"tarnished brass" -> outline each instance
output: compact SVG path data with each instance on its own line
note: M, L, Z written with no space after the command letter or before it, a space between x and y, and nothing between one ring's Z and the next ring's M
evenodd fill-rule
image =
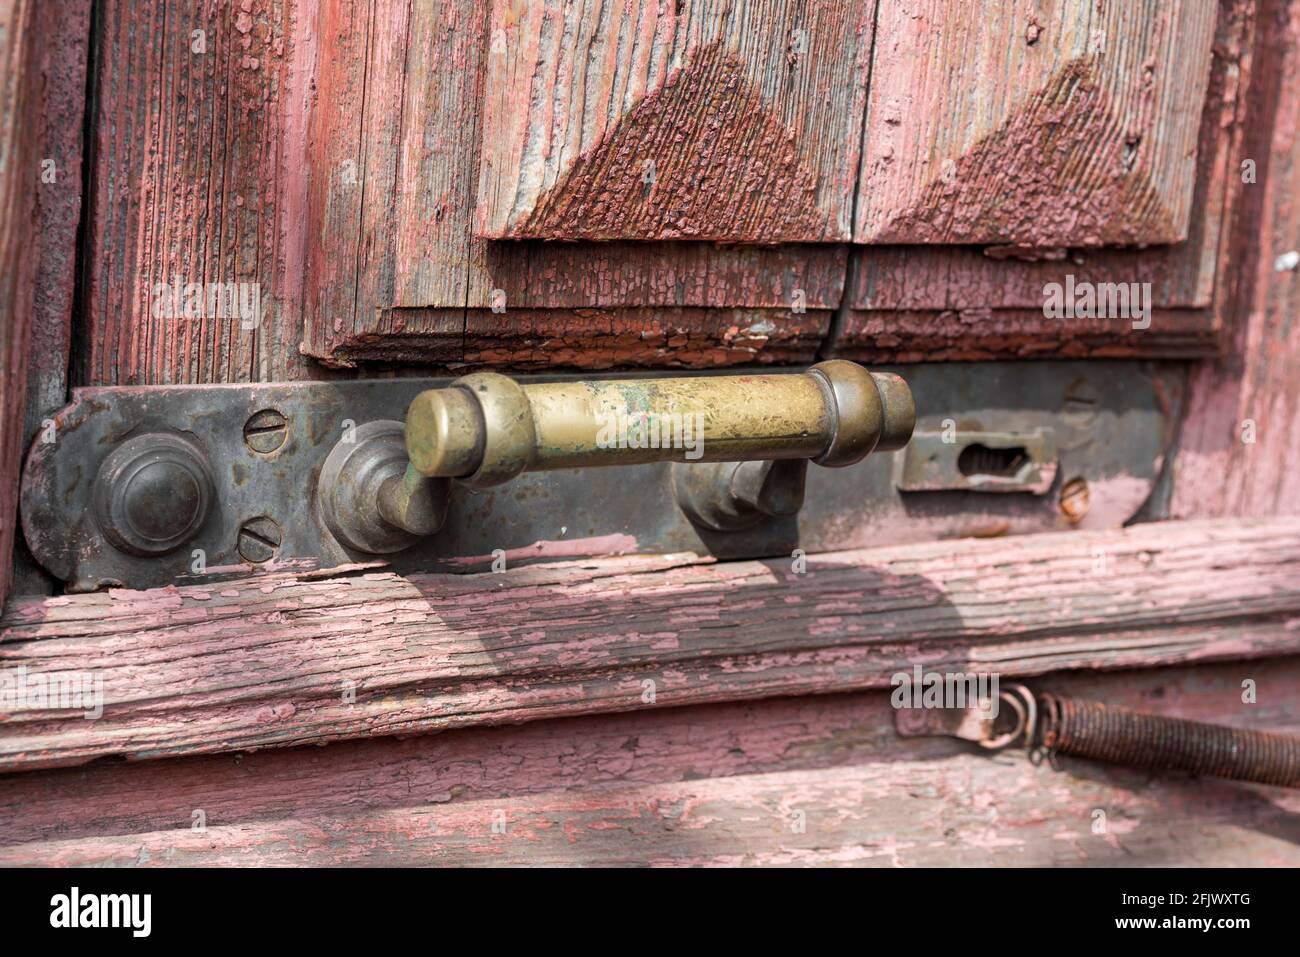
M325 459L320 472L315 496L321 517L335 538L349 548L372 554L400 552L441 528L448 511L449 480L428 479L411 468L405 455L403 423L390 420L376 420L359 425L353 433L341 437Z
M797 515L803 505L808 459L787 460L697 464L673 464L672 469L674 496L680 508L697 527L719 531L736 531L751 527L763 521Z
M408 454L414 468L427 477L455 478L472 487L498 486L523 472L661 462L728 462L806 459L828 467L850 466L874 450L896 450L908 443L916 413L909 387L898 375L871 372L849 361L834 360L817 364L804 373L532 383L522 385L498 373L475 373L458 379L449 387L421 392L407 410L405 434Z
M439 530L447 518L451 479L477 489L501 484L527 471L673 462L677 503L698 527L728 532L798 513L803 501L804 475L808 460L832 467L854 464L875 449L901 448L911 436L915 414L910 390L898 375L870 373L853 363L837 360L817 365L802 374L522 383L497 373L475 373L456 380L449 386L420 392L409 406L405 422L373 420L338 440L321 469L316 496L321 517L337 541L356 551L375 554L401 551Z
M453 465L444 475L472 475L483 457L480 401L450 378L386 377L155 389L100 387L79 389L59 416L58 442L37 435L24 464L20 514L25 539L38 563L73 592L115 586L146 588L202 579L192 553L201 550L213 582L241 563L292 562L301 567L335 567L384 553L394 570L483 571L500 548L513 558L625 550L647 553L690 551L735 560L905 542L945 534L980 534L991 526L1017 535L1050 530L1083 514L1144 515L1154 507L1147 498L1169 453L1164 443L1181 410L1181 372L1161 365L1096 360L1083 362L919 364L899 369L917 398L916 433L904 453L877 455L846 469L802 468L810 459L707 463L686 459L613 468L527 472L484 493L452 478L430 478L408 469L407 410L422 393L463 400L446 422L472 438L429 450ZM1040 468L1054 464L1058 481L1044 494L985 494L977 505L970 491L988 475L1022 481L1017 448ZM931 487L925 472L900 480L895 470L947 430L957 442L930 448L959 492L912 492L900 488ZM157 448L137 460L138 438L181 437L200 465L193 473L170 453L155 467ZM577 377L546 373L517 379L521 387ZM890 380L874 376L872 386L887 393L882 405L894 415ZM176 499L164 513L148 513L160 490ZM1035 433L1053 438L1054 455L1030 440ZM1089 396L1086 416L1072 411L1071 398ZM745 405L754 405L758 391L741 393ZM837 401L841 421L853 411Z

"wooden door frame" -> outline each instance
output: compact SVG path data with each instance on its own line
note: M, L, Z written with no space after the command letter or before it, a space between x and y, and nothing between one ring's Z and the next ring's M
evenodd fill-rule
M1049 682L1100 681L1121 702L1163 702L1206 720L1235 720L1224 704L1245 672L1272 676L1285 693L1243 720L1274 728L1293 718L1300 626L1300 472L1300 339L1292 330L1300 304L1300 273L1288 254L1300 248L1300 173L1293 138L1300 116L1300 0L1262 0L1253 61L1243 151L1258 164L1258 182L1242 192L1221 262L1215 307L1232 320L1228 352L1191 368L1191 397L1173 477L1173 521L1114 531L953 542L811 557L808 574L762 562L716 564L686 555L527 567L496 576L402 578L376 571L243 578L224 584L75 596L9 598L0 627L0 660L36 671L101 671L112 705L102 723L59 712L20 716L0 739L0 775L0 811L22 842L0 841L0 863L351 863L398 846L397 861L722 861L835 862L846 852L822 833L801 842L786 833L792 794L820 803L846 824L836 837L893 863L1056 863L1062 851L1099 861L1295 863L1269 836L1287 832L1294 805L1210 782L1049 777L1053 771L906 743L910 757L890 743L882 695L891 671L918 654L946 667L996 666L1009 676L1092 668L1097 675L1048 674ZM37 296L38 272L72 288L80 175L50 204L0 181L0 199L19 203L2 261L19 262L20 285L0 300L0 386L9 410L0 425L7 448L21 448L23 415L14 405L31 393L25 433L65 388L71 295ZM40 138L68 125L48 120L77 86L52 95L48 70L42 124L15 124L22 156L43 156ZM568 794L540 774L534 794L516 773L529 760L550 768L572 762L574 782L609 781L607 791ZM1076 835L1099 805L1149 826L1093 845ZM436 759L484 768L476 801L445 807L453 778ZM992 844L971 793L1004 807L1005 834L1024 854ZM218 799L211 835L176 813L177 796ZM723 822L730 844L697 847L679 837L703 817ZM489 817L510 794L509 813L526 842L502 851ZM956 836L946 844L921 831L914 848L898 848L894 835L915 819ZM1212 700L1186 703L1206 686L1196 662L1218 662ZM1 498L0 538L12 534L16 498ZM39 221L40 244L13 245L13 231ZM101 829L104 794L143 796L111 808ZM746 734L762 736L771 753L736 746ZM115 761L64 768L107 756L139 761L129 774ZM22 48L28 67L10 74L34 84L31 47ZM58 147L75 167L79 134ZM255 816L236 820L229 801L243 801ZM342 741L326 753L293 745ZM1181 838L1193 827L1202 839L1193 849ZM18 454L5 478L16 491ZM640 761L630 778L610 769ZM810 771L798 754L821 754ZM429 822L460 836L448 843ZM456 737L425 733L463 727Z

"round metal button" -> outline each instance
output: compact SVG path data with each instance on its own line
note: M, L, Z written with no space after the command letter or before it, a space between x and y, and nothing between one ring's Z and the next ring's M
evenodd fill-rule
M196 534L208 516L214 494L212 473L202 450L188 438L169 433L151 433L130 438L106 457L97 474L94 496L95 517L108 540L121 551L140 556L162 555L177 549Z

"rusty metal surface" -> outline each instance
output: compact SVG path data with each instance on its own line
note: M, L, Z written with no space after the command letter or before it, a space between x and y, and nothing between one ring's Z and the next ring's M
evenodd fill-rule
M344 432L326 458L313 489L318 513L335 539L347 547L369 554L385 554L405 550L442 527L449 503L449 483L444 479L427 479L408 467L402 423L394 420L374 420Z
M915 433L902 455L896 457L895 485L903 492L966 490L988 492L1027 492L1039 495L1045 494L1055 482L1058 465L1054 436L1050 430L1038 429L1028 433L964 431L958 435L955 424L950 431Z
M1109 762L1288 787L1300 787L1300 736L1231 727L1138 712L1131 709L1047 693L1039 695L1040 729L1039 743L1048 751Z
M1036 693L1020 683L999 690L996 710L986 701L976 701L962 707L898 708L894 714L896 733L902 737L948 736L967 740L993 751L1012 745L1026 748L1034 762L1060 754L1151 769L1182 771L1197 775L1294 788L1300 787L1300 736L1226 726L1138 711L1131 708L1078 699L1048 692Z
M764 521L797 515L804 503L808 460L749 461L737 463L675 464L672 471L674 492L677 503L696 526L717 531L736 531L752 527Z
M779 516L739 531L716 532L696 527L677 506L670 463L525 473L505 485L480 490L454 484L443 530L387 561L394 569L480 570L501 561L639 552L695 551L725 557L790 557L796 553L964 536L1028 533L1071 527L1118 527L1144 504L1163 463L1179 408L1182 378L1178 367L1122 362L915 365L902 369L916 398L917 428L938 433L949 418L962 430L1017 432L1051 429L1057 443L1059 471L1052 495L985 495L967 490L901 493L894 487L892 454L881 454L842 469L808 468L803 507L796 516ZM40 563L77 590L118 582L138 588L209 579L280 563L304 569L375 560L338 542L323 519L314 493L324 461L345 431L378 419L400 419L419 392L449 384L451 379L373 379L265 385L80 389L58 419L53 442L36 442L26 462L22 496L23 531ZM173 553L150 558L124 554L107 542L90 509L93 479L103 459L127 438L149 432L175 433L199 444L213 467L214 494L212 512L192 540ZM279 543L244 551L264 558L259 566L240 550L241 530L260 518L280 533ZM1077 520L1062 513L1055 490L1074 478L1087 482L1089 507ZM574 375L529 378L525 383L574 381Z

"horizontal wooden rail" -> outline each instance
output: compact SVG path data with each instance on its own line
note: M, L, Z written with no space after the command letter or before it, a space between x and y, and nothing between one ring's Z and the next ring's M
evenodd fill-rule
M0 848L0 867L21 866L681 866L1081 866L1297 866L1295 847L1279 835L1291 829L1295 804L1283 808L1215 782L1123 788L1098 781L1068 780L1045 765L1032 767L1022 754L996 761L968 753L942 762L903 762L578 792L558 791L501 802L434 803L339 816L278 819L193 831L188 827ZM1109 832L1097 836L1089 831L1098 807L1114 817Z
M896 671L912 669L993 671L1009 677L1063 669L1127 667L1300 652L1300 519L1152 524L1123 530L945 542L809 556L803 574L788 559L715 564L687 554L540 565L474 576L359 573L330 578L268 574L221 584L14 601L0 623L0 675L87 677L102 682L102 716L9 704L0 713L0 769L66 765L115 754L144 758L258 748L526 721L555 716L884 687Z
M1063 756L1034 768L1015 752L990 755L952 738L897 737L888 692L877 691L662 709L472 729L453 734L348 741L321 748L272 749L248 755L215 755L0 775L0 865L251 865L749 864L1234 866L1300 865L1300 847L1294 839L1300 792L1098 764ZM1041 689L1214 723L1294 732L1300 725L1300 657L1103 672L1070 672L1034 679ZM1257 700L1243 703L1240 687L1247 676L1256 684Z

